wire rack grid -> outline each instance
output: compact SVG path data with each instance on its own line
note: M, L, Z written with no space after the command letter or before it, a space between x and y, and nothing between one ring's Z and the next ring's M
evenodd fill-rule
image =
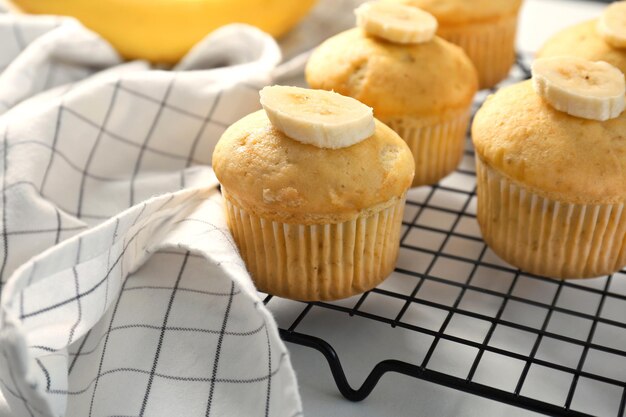
M385 283L365 294L336 302L297 302L266 295L265 302L278 320L284 341L314 348L325 356L338 389L348 400L359 401L367 398L385 372L396 372L548 415L578 416L591 415L624 416L626 401L626 271L591 280L559 281L524 273L500 260L482 240L476 220L474 153L469 138L464 158L458 170L435 186L417 188L410 191L407 199L399 259L395 272ZM373 321L393 330L390 337L355 336L353 350L359 350L364 343L378 345L371 348L390 353L388 359L363 365L369 373L360 387L355 390L349 384L339 356L329 341L334 336L318 330L314 322L330 321L335 329L345 327L356 334L365 321ZM519 57L508 84L529 78L528 59ZM474 106L476 110L492 90L478 95ZM409 346L398 350L398 343Z

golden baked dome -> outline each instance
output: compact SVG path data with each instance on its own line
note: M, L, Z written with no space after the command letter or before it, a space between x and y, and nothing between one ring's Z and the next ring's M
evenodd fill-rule
M488 99L476 115L472 129L473 140L477 155L486 165L497 170L503 175L543 197L565 203L580 204L614 204L626 201L626 112L614 119L602 122L574 117L555 109L535 92L530 80L500 90Z
M573 56L587 59L593 61L605 61L619 68L622 72L626 73L626 49L615 48L605 41L597 29L597 20L591 20L567 28L558 33L547 41L538 53L538 57Z
M381 210L380 205L396 203L395 198L403 195L412 182L415 168L412 155L404 141L391 129L377 121L374 135L355 145L339 149L326 149L302 143L290 138L272 126L265 112L261 110L247 116L234 124L225 132L217 145L213 155L213 167L224 188L228 190L227 198L233 199L249 213L274 221L302 224L337 223L353 219L364 210Z
M522 0L399 0L400 2L420 8L434 15L442 25L467 23L469 22L478 23L503 17L508 17L517 13L522 3Z
M477 89L477 74L471 62L462 49L438 37L429 42L410 45L396 44L367 35L360 28L355 28L330 38L321 45L312 56L307 66L306 73L307 81L312 88L330 90L352 97L374 108L376 117L383 118L407 115L440 116L447 111L454 111L466 107L470 104Z

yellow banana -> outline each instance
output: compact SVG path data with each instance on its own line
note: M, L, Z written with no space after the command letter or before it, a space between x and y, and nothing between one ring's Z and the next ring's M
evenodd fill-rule
M289 30L308 12L317 0L95 0L11 0L20 11L27 13L65 15L76 17L87 27L105 37L126 59L144 59L157 63L173 64L182 58L192 47L209 33L223 25L231 23L245 23L253 25L277 37Z

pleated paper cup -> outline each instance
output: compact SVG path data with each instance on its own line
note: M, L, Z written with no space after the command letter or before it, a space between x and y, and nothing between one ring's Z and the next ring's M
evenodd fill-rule
M455 170L461 161L465 146L465 142L470 115L470 108L450 113L444 118L433 123L433 119L406 116L394 118L380 119L402 137L408 145L414 157L416 168L415 176L412 185L414 187L434 184Z
M398 254L405 196L398 197L378 206L378 210L366 210L352 220L334 224L288 224L270 220L252 214L241 207L224 192L228 223L241 254L258 289L264 292L286 298L306 301L342 299L372 289L389 276L394 269Z
M515 61L515 45L517 26L517 14L496 20L496 22L477 23L469 25L449 26L441 26L437 35L463 48L474 64L479 74L480 89L490 88L507 78L510 70Z
M626 215L623 204L591 205L565 203L545 198L510 180L477 158L478 220L484 239L494 252L507 262L533 274L557 278L580 278L595 277L615 272L626 266Z

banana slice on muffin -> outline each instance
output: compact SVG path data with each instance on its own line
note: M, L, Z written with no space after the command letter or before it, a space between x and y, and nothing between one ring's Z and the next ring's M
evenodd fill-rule
M325 148L335 149L351 146L373 135L375 131L373 109L355 100L336 93L316 90L308 90L296 87L274 86L264 88L260 93L260 102L273 125L287 135L302 142Z
M558 110L563 111L571 115L592 120L605 121L617 117L624 111L625 103L626 86L624 75L620 70L605 62L593 62L579 58L571 57L549 58L538 59L532 64L533 85L536 92Z

